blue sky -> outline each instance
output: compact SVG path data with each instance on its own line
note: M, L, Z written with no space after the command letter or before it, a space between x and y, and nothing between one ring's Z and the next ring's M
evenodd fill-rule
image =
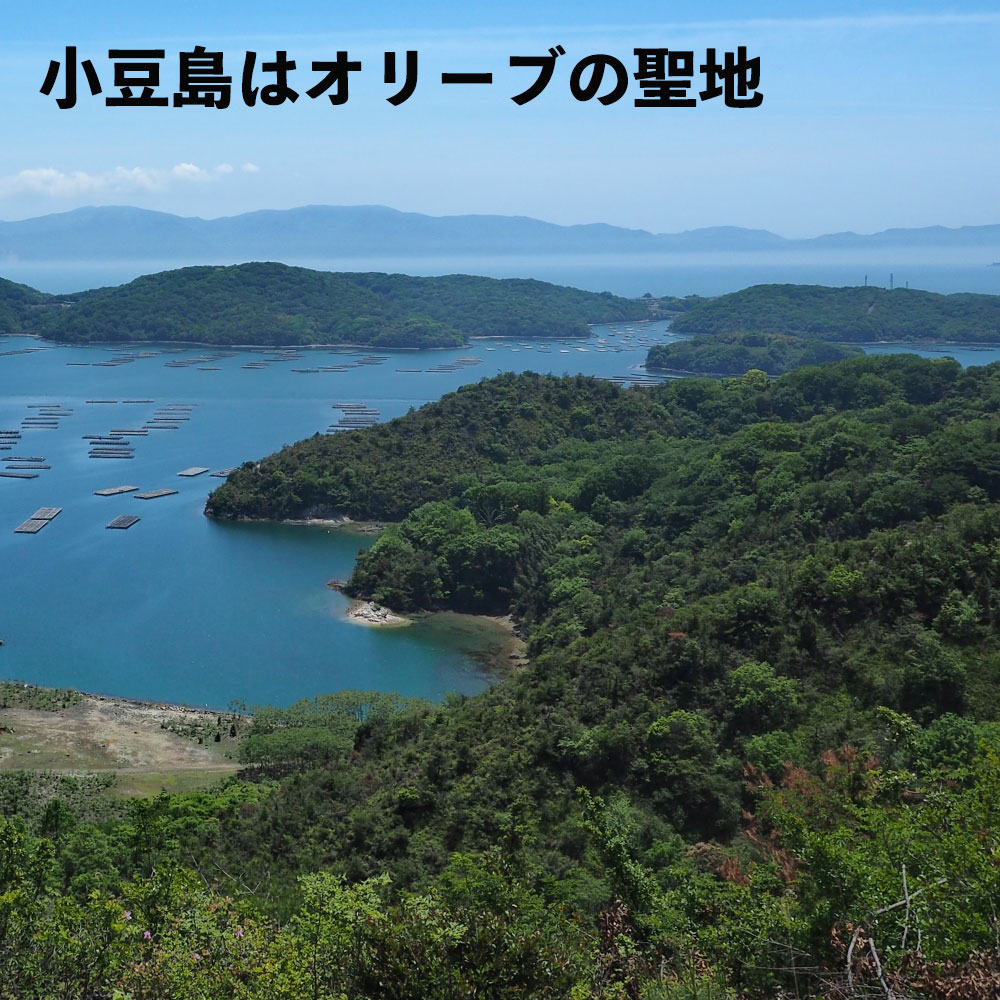
M995 3L810 3L506 3L262 3L59 3L36 0L4 11L0 55L0 219L15 219L92 204L128 204L205 217L306 204L380 204L432 214L489 213L529 215L563 224L597 221L664 232L714 225L760 227L793 237L849 229L868 233L892 226L971 225L1000 222L997 178L1000 173L1000 11ZM176 90L177 53L197 44L226 53L226 71L239 80L245 50L254 49L260 62L284 48L300 65L290 82L302 92L317 79L307 65L344 49L363 62L345 106L303 97L293 106L245 108L237 94L227 110L107 108L103 99L112 88L109 47L164 47L163 94ZM573 64L594 52L612 53L634 71L636 46L694 50L733 49L739 44L760 58L763 105L751 110L727 109L717 100L689 109L636 108L637 84L614 106L575 102L567 85ZM64 111L38 92L51 59L62 59L67 44L94 61L106 93L92 98L82 80L78 106ZM530 82L532 70L510 68L510 55L539 55L558 43L566 49L544 94L521 108L509 100ZM383 52L419 52L419 82L411 100L392 108L382 76ZM492 71L493 86L442 86L441 71Z

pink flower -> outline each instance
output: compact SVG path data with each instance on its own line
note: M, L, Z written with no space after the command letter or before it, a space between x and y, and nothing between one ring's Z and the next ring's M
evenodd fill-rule
M131 920L132 918L132 914L130 910L126 910L123 915L125 920Z
M193 959L196 961L200 960L201 956L199 953L195 952L194 954L193 952Z
M143 933L143 937L145 941L150 941L152 937L151 931L147 929Z
M241 926L237 926L234 932L236 937L241 938L244 936L244 928Z

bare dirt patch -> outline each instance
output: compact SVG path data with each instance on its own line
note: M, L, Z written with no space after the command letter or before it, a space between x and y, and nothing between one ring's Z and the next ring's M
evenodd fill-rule
M185 772L185 784L195 784L200 772L206 783L236 771L238 765L225 757L225 750L235 750L236 739L201 744L167 729L163 725L207 728L215 724L219 715L181 707L85 695L79 703L53 712L16 706L0 710L0 770L53 770L73 773L115 771L123 777Z

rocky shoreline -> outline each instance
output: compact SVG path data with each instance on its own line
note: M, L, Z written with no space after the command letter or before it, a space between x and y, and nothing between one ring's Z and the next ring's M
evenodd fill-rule
M412 624L412 620L393 613L386 608L369 601L356 601L349 607L346 614L347 620L355 623L372 626L390 627L407 626Z

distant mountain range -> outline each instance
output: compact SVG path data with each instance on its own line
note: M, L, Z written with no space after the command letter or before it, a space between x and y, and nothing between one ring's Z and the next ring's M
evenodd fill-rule
M285 210L267 210L208 220L121 206L83 208L19 221L0 222L0 270L5 261L186 260L280 260L368 256L396 256L651 253L904 247L984 247L1000 253L1000 225L949 228L891 229L876 234L836 233L808 239L786 239L768 231L735 227L711 227L670 234L659 234L601 224L561 226L526 217L487 215L433 216L403 212L381 206L309 206Z

